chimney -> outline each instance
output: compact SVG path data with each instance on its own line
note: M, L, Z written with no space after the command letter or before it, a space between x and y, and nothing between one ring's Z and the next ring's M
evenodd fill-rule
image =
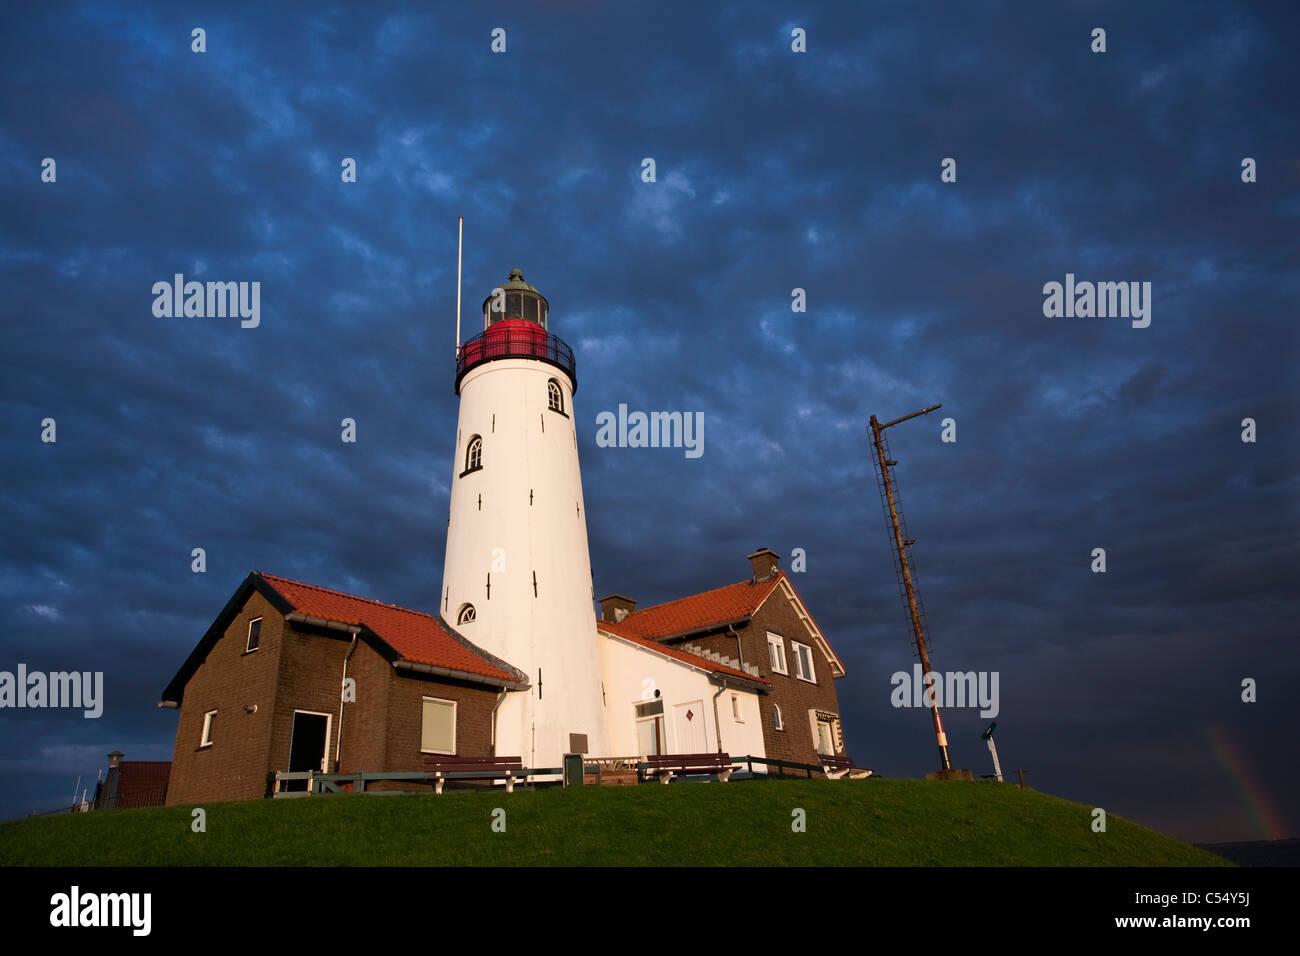
M752 564L753 572L753 582L757 583L769 579L777 574L780 556L767 548L761 548L751 554L747 555Z
M636 601L623 595L612 594L600 599L602 621L620 622L635 609Z
M109 769L112 770L117 769L121 760L124 755L122 752L115 750L107 755L109 762Z

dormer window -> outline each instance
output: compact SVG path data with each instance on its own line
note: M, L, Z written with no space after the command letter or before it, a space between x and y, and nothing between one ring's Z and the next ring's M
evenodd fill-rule
M460 477L482 468L482 437L474 434L470 439L466 449L465 462L465 468Z
M549 409L565 415L563 392L557 380L551 379L547 382L548 400L548 405Z
M473 605L468 603L461 606L457 616L457 624L461 625L474 622L476 619L476 612Z

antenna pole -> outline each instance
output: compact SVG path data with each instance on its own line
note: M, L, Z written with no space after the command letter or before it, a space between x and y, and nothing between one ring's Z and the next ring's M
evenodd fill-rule
M891 526L890 533L896 549L898 566L917 650L923 669L923 676L927 689L933 688L935 682L924 634L916 586L911 570L907 550L912 542L904 538L897 499L894 490L896 483L890 468L897 462L887 457L882 436L886 428L938 409L941 405L937 404L883 424L873 414L870 419L873 449ZM942 771L951 771L947 740L935 694L930 710L939 751Z
M458 218L458 262L457 285L457 310L456 333L456 356L458 359L460 347L461 301L462 256L463 248L463 216Z

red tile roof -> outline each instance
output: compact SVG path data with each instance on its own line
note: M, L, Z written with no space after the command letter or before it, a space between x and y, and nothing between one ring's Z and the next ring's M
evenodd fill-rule
M658 641L746 619L753 615L778 586L788 579L785 570L780 570L770 579L755 583L752 579L638 610L628 614L612 633ZM809 621L817 631L838 668L843 673L843 665L805 606ZM602 621L599 626L605 627L610 623Z
M261 573L263 579L301 614L340 623L365 627L393 648L403 660L450 669L513 683L521 682L521 673L508 670L509 666L453 632L445 623L431 615L267 574Z
M622 622L598 621L598 629L654 651L660 654L695 666L712 673L720 673L764 684L772 684L769 680L718 663L709 659L640 635L634 630L626 626L627 618Z
M628 629L641 637L659 639L736 621L746 618L753 614L785 577L784 571L780 571L770 579L755 584L751 579L632 612L620 622Z

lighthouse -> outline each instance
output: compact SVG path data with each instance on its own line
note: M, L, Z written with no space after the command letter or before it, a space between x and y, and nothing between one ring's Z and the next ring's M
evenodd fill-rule
M516 270L483 301L483 331L465 342L457 353L455 385L459 406L440 608L444 620L467 640L526 673L528 689L507 692L494 714L494 753L522 757L529 767L560 767L563 753L607 754L608 741L574 407L577 378L572 349L551 331L549 302Z

